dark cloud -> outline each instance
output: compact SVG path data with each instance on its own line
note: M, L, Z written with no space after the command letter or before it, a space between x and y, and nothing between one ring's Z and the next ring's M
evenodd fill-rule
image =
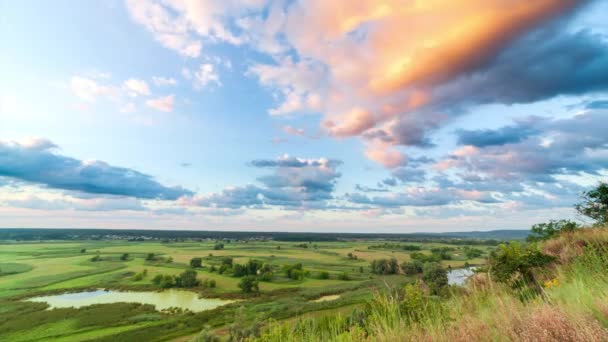
M473 191L465 191L454 189L442 189L436 188L432 189L418 188L412 188L407 191L402 193L395 193L383 196L370 197L366 195L356 193L350 194L346 194L346 199L351 202L357 204L369 205L380 208L410 206L414 207L437 206L460 203L464 201L472 201L480 203L496 203L501 202L488 193Z
M399 180L404 183L415 183L424 182L426 179L426 172L421 169L402 167L396 169L392 171L392 175Z
M458 139L458 143L462 145L470 145L478 147L482 147L494 145L501 145L519 142L540 132L535 128L529 125L515 125L513 126L508 126L495 130L485 129L487 130L460 130L456 131Z
M328 202L334 198L333 194L337 180L341 175L335 168L342 163L340 161L324 159L304 159L285 157L274 160L257 160L250 162L254 167L273 168L273 173L258 178L259 185L250 185L228 188L219 193L215 193L208 196L200 196L192 200L193 204L204 207L225 208L230 208L234 209L246 207L253 208L264 208L268 206L275 206L294 209L326 209L331 208Z
M379 186L396 186L397 184L397 180L394 178L389 178L382 180L379 184Z
M457 168L484 178L508 182L519 181L541 182L550 183L556 181L555 176L585 173L598 175L601 170L608 168L608 114L601 111L592 111L571 118L552 120L533 120L528 122L529 130L536 130L537 134L515 143L504 145L493 145L479 146L464 154L455 153L438 164L444 168ZM496 130L496 132L503 132L505 128ZM486 132L491 135L492 131Z
M365 192L387 192L389 191L387 188L381 187L374 188L366 186L360 185L361 184L356 184L355 189L356 191Z
M566 32L564 22L560 21L530 33L518 40L489 63L468 74L452 82L438 90L436 103L442 106L469 105L491 103L511 104L518 103L529 103L554 97L560 95L579 95L608 89L608 45L603 37L585 30L574 33Z
M131 169L113 166L101 161L84 161L56 154L53 150L56 146L52 142L42 139L35 139L24 143L10 142L0 142L0 175L22 181L41 185L49 188L65 190L80 191L85 193L115 195L151 199L173 200L185 195L191 195L192 192L181 187L168 187L161 184L150 176Z

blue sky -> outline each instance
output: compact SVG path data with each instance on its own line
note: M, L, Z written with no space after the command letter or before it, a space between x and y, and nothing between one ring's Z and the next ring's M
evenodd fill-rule
M535 5L497 1L435 1L405 4L398 1L305 1L118 0L101 2L5 2L0 5L0 75L0 227L69 227L248 230L390 232L519 229L544 220L575 216L571 208L580 192L606 178L608 165L608 96L608 27L601 18L608 8L603 1L540 1Z

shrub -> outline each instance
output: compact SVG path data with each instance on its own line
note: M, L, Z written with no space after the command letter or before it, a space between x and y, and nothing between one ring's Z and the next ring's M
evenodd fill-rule
M190 266L193 268L198 268L202 267L202 258L198 257L197 257L190 259Z
M155 254L153 253L148 253L145 260L149 261L153 261L155 258Z
M249 275L242 278L241 279L238 285L241 290L245 293L259 292L259 285L258 281L256 277L251 275Z
M390 259L383 259L373 260L371 264L371 272L375 274L385 275L392 274L399 274L399 267L397 259L392 258Z
M507 245L499 245L498 249L490 254L488 262L489 273L495 281L505 283L514 289L521 289L531 284L534 288L541 289L532 270L535 268L544 266L554 260L554 257L541 253L535 244L523 244L514 240Z
M405 262L401 264L401 269L405 275L407 275L411 276L417 274L422 273L423 269L423 263L417 260L414 260L410 262Z
M318 278L321 279L329 279L330 277L330 276L329 272L325 271L321 271L320 273L319 271Z
M347 272L343 272L339 274L338 277L339 280L347 281L351 279L350 278Z
M197 275L197 272L193 270L186 270L180 274L175 280L175 285L179 287L184 287L188 288L198 286L200 282L196 279Z
M214 246L214 250L219 250L224 249L224 244L222 243L216 243Z
M120 260L124 261L128 260L129 256L129 254L127 253L123 253L120 258Z
M423 266L423 273L422 278L427 286L429 286L431 293L436 295L440 294L444 287L448 285L447 271L437 263L432 262L430 263L425 263Z

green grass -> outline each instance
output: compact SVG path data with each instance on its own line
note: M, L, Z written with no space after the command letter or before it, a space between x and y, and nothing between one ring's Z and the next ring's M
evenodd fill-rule
M391 286L400 286L410 279L402 275L380 277L370 274L369 263L375 259L396 257L400 262L409 260L410 252L367 248L380 242L360 240L312 243L308 248L297 247L295 242L257 241L225 243L225 249L214 250L215 241L190 241L169 243L113 241L85 241L21 242L1 243L0 251L0 340L22 341L39 340L98 340L119 341L140 340L153 341L195 334L207 323L215 330L225 332L233 320L236 308L243 306L247 322L292 321L297 317L313 318L346 315L355 308L360 308L373 297L375 289ZM217 285L214 289L193 288L204 296L240 299L238 303L208 312L192 314L161 314L148 307L131 307L121 303L99 305L92 308L43 310L45 305L23 302L22 298L45 294L95 288L110 288L122 290L158 290L150 281L157 275L177 275L189 268L189 260L194 257L202 257L204 268L197 269L198 279L214 279ZM238 286L240 278L208 271L211 265L218 266L223 256L234 257L234 262L244 263L251 259L258 259L275 266L275 276L271 282L260 282L261 295L244 296ZM282 265L301 263L312 275L299 281L289 279L279 271ZM328 294L340 294L339 300L317 303L312 300ZM442 263L456 267L464 264L465 259L459 257ZM330 279L317 279L313 277L321 271L329 271ZM153 253L161 259L152 262L144 260L148 253ZM431 248L441 245L420 243L427 254ZM134 275L145 270L148 276L136 281ZM338 275L346 271L352 280L339 280ZM357 255L357 261L347 258L348 252ZM129 253L129 260L119 260L123 253ZM161 258L172 257L173 263L166 263ZM483 259L468 260L472 264L481 263ZM103 261L90 261L97 254Z

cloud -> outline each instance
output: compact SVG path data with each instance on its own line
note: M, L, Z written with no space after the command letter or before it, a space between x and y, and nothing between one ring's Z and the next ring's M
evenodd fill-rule
M125 196L138 198L153 199L173 200L185 195L191 195L192 191L179 187L168 187L161 184L152 177L132 169L113 166L101 161L84 161L60 155L53 152L56 147L51 141L43 139L31 139L27 142L0 141L0 176L6 177L55 189L79 191L85 193Z
M402 182L407 183L420 183L426 181L426 171L420 169L406 168L402 167L392 171L393 177L398 179Z
M214 83L219 86L221 84L218 73L213 64L209 63L204 63L200 65L198 70L193 73L194 82L195 88L203 88L209 84Z
M127 91L129 95L130 96L135 97L139 95L143 95L145 96L150 95L150 91L148 85L145 81L132 78L127 80L126 80L123 85Z
M608 168L608 160L604 155L608 150L608 138L605 133L608 129L608 122L605 111L598 110L562 119L541 119L537 118L495 130L488 130L483 132L482 136L499 136L506 131L510 132L514 127L523 132L528 132L527 137L515 140L507 144L482 144L476 147L467 146L457 151L438 163L443 168L461 169L471 173L500 180L554 182L557 175L569 175L582 173L597 174L602 170Z
M173 86L177 85L177 80L176 80L173 78L169 78L157 76L153 76L152 80L155 85L160 87L163 86Z
M70 81L70 88L75 95L82 100L88 102L94 102L98 97L113 96L118 96L118 90L114 87L103 85L92 79L84 77L78 76L73 76Z
M520 142L531 136L539 133L533 125L527 124L520 124L522 125L506 126L496 130L487 129L485 130L460 130L456 131L458 138L458 144L463 145L469 145L477 147L482 147L496 145L501 145Z
M286 134L298 136L305 136L305 130L301 128L297 128L287 125L282 128L283 132L287 133Z
M170 95L166 96L153 99L148 100L144 103L149 107L163 112L172 112L174 108L174 95Z
M183 18L177 16L159 2L146 0L127 0L126 3L127 8L133 20L137 23L143 26L154 35L155 39L161 43L164 47L175 50L181 55L187 57L195 58L200 56L202 45L201 41L193 37L189 31L188 22Z
M408 188L404 193L393 193L382 196L369 197L358 193L346 194L346 199L351 202L357 204L369 205L382 208L401 207L409 207L442 206L450 204L459 203L463 201L473 201L483 203L495 203L499 202L488 193L478 192L472 192L453 189L437 189L415 188Z
M342 162L329 159L305 159L286 156L271 160L256 160L249 163L255 167L272 169L273 173L259 177L258 181L261 185L248 185L226 188L220 192L188 199L181 201L186 205L193 205L205 207L238 209L239 208L263 208L276 206L287 209L321 209L330 207L328 201L332 200L336 182L341 175L336 169Z

